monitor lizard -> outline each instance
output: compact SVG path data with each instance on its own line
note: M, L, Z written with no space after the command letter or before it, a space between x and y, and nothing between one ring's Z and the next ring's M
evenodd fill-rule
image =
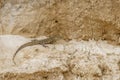
M46 39L38 40L33 40L30 42L26 43L19 47L15 53L14 54L12 59L14 64L16 64L15 59L14 61L15 57L20 50L28 46L38 45L39 44L44 46L45 47L46 47L45 44L51 44L57 41L57 40L61 38L60 36L53 36Z

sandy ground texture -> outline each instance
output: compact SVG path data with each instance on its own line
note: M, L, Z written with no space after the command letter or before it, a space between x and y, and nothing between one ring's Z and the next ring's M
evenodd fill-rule
M90 40L88 39L101 40L106 40L110 42L110 43L119 44L120 44L120 0L0 0L0 34L5 35L5 34L16 35L20 35L26 37L38 37L42 35L47 36L49 36L55 34L59 34L65 37L65 39Z
M30 46L25 48L18 52L18 53L15 58L16 65L15 66L12 60L13 55L18 48L23 44L32 40L31 38L27 38L19 36L13 35L2 35L4 36L0 36L0 80L120 80L120 46L115 46L111 45L104 41L97 41L97 42L93 40L85 41L80 41L78 42L74 40L72 40L68 42L66 42L62 40L57 41L55 44L50 44L46 45L49 47L44 47L41 45ZM40 37L37 39L43 39L47 37L45 37Z
M0 80L120 80L120 0L0 0L0 35L4 35L0 37ZM16 65L15 66L12 60L13 56L17 49L23 44L30 41L34 38L42 39L47 38L44 36L50 36L55 34L60 35L65 39L57 41L55 44L47 44L48 47L44 47L41 45L30 46L23 49L19 51L15 58Z

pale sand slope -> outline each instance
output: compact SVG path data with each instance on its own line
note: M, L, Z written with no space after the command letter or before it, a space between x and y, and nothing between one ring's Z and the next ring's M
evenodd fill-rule
M120 46L115 46L107 44L107 42L103 41L97 41L97 42L93 40L87 41L82 41L78 42L74 40L73 40L69 42L65 42L62 40L59 41L55 44L49 44L46 48L40 45L30 46L32 47L27 47L18 52L18 53L15 59L17 65L14 65L12 59L13 55L18 48L23 44L30 41L32 39L25 38L20 36L12 35L4 35L0 37L0 80L120 80ZM42 39L46 37L41 37L37 39Z

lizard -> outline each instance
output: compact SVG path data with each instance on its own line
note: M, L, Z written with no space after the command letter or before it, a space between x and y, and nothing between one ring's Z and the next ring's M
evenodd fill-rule
M19 47L14 54L12 59L14 64L16 64L15 59L14 61L15 57L20 50L26 47L40 44L40 45L44 45L42 46L46 47L45 44L51 44L55 42L62 37L58 36L52 36L50 37L45 39L39 40L33 40L30 42L24 44Z

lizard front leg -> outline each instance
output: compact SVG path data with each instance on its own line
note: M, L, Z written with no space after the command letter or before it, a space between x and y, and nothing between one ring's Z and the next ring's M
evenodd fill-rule
M39 44L46 48L48 48L48 46L44 44Z

